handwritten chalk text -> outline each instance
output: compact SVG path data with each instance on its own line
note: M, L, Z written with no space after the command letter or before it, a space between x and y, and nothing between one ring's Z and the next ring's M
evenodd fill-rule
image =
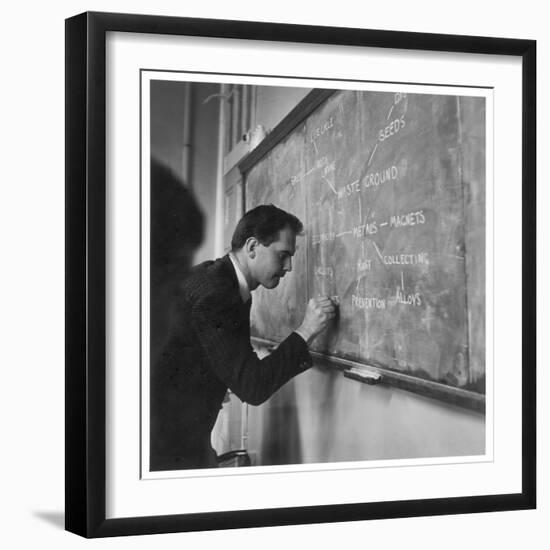
M334 127L334 124L333 117L330 117L324 124L314 130L310 135L310 141L314 141L319 138L325 134Z
M400 103L401 101L407 97L407 95L406 93L396 92L394 95L394 105L396 105Z
M365 188L376 187L387 182L393 181L397 180L399 175L398 169L396 166L392 166L383 170L374 172L367 173L363 180L363 185Z
M358 260L357 264L357 268L358 272L369 271L371 270L371 266L372 262L371 260Z
M330 241L334 241L337 235L333 232L329 232L327 233L323 233L315 235L313 235L312 240L312 244L315 245L324 242Z
M334 273L332 267L328 266L317 266L315 269L315 274L321 276L333 277Z
M390 226L396 228L402 227L413 226L419 224L423 224L427 221L422 210L419 211L400 215L392 215L390 218Z
M428 252L421 252L419 253L404 254L384 255L383 258L383 263L386 265L416 265L420 264L425 265L429 265Z
M341 187L337 192L338 196L338 199L341 199L345 197L359 192L361 188L360 187L359 182L358 180L351 183Z
M404 115L401 115L401 117L396 119L388 125L383 129L379 131L378 137L379 141L383 142L390 137L395 135L405 128L406 124Z
M352 233L355 238L361 238L370 235L376 234L378 231L378 229L376 221L373 222L356 226L352 229Z
M380 298L367 296L359 296L352 294L352 306L358 309L386 309L386 301L384 298Z
M408 305L415 306L422 306L422 299L420 293L406 294L399 289L398 288L394 299L396 304Z

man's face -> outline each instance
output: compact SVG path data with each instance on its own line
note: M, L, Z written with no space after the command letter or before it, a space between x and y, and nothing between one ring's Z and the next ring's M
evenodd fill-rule
M256 253L251 263L251 270L253 277L257 283L269 289L275 288L279 283L280 279L288 272L292 270L292 257L295 252L295 248L296 234L288 227L279 231L278 238L267 247L259 243L255 249Z

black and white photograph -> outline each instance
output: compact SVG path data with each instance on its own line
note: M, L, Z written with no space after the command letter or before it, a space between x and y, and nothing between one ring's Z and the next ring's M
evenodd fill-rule
M492 418L486 414L486 396L492 394L492 364L487 361L487 311L492 311L486 264L492 253L487 208L492 208L492 89L386 83L324 82L332 88L306 87L302 81L282 78L276 86L267 77L249 85L244 77L142 71L142 351L142 475L209 468L239 468L251 474L257 466L343 467L398 466L404 462L421 465L423 459L462 462L491 460Z

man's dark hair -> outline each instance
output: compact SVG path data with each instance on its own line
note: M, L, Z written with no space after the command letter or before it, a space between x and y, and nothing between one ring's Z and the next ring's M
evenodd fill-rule
M255 237L263 246L268 246L278 238L279 231L283 230L285 227L289 227L296 235L301 234L303 230L303 224L297 217L271 204L267 205L260 205L246 212L237 225L234 232L231 243L232 250L240 249L245 245L246 241L249 237Z

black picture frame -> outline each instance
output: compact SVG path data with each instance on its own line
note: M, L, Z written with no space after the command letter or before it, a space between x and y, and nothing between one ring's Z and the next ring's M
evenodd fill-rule
M84 537L98 537L344 521L528 509L536 507L536 217L536 41L525 40L280 24L88 12L66 19L66 412L66 529ZM111 31L305 43L515 56L522 62L522 331L522 488L519 493L451 498L317 506L106 519L106 438L106 146L106 33Z

